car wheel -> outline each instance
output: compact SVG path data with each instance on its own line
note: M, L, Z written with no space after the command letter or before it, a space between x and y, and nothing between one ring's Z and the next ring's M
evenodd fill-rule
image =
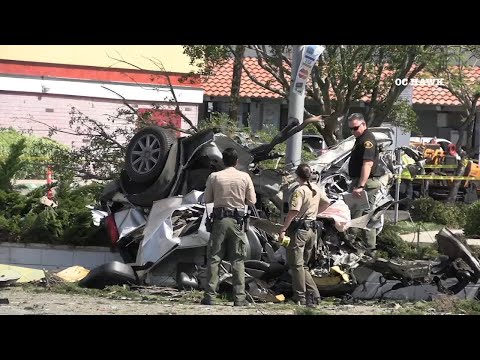
M159 176L162 171L166 161L170 148L176 140L172 132L157 126L149 126L142 129L136 133L130 142L127 148L126 153L125 169L130 179L140 184L152 182Z
M262 253L262 246L258 236L252 228L251 228L247 231L246 235L247 237L246 252L246 260L260 260Z

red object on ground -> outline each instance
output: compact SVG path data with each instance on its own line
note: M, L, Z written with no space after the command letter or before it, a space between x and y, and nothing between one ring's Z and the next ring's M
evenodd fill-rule
M47 169L47 185L50 186L52 183L52 173L51 166L48 166ZM50 201L53 197L53 193L51 188L49 186L48 190L47 191L47 197Z

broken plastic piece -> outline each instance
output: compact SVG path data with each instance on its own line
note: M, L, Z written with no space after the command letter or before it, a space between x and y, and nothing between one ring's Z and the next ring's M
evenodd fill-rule
M62 279L67 282L74 282L79 281L86 277L90 271L90 270L80 266L72 266L62 271L57 273L56 275Z

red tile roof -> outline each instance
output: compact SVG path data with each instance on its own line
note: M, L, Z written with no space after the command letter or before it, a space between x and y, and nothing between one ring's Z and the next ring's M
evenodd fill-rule
M226 97L230 96L232 82L233 64L233 59L229 59L226 63L215 70L213 75L205 78L203 84L205 95L219 97ZM280 95L254 83L244 71L242 71L240 97L255 98L281 98ZM244 58L244 64L248 71L261 83L265 83L269 80L272 82L271 87L282 91L282 86L275 80L269 72L260 67L256 58L250 57Z
M233 67L233 59L230 60L215 70L213 75L203 79L203 84L205 95L215 97L226 97L230 96ZM447 105L460 105L459 101L447 90L442 88L437 85L424 85L421 84L413 86L413 104L420 104ZM253 82L243 70L241 84L240 97L253 98L264 98L277 99L282 97L278 94L270 91ZM244 64L248 71L257 78L260 82L264 83L270 80L270 86L278 90L282 90L281 86L273 77L270 73L260 67L256 58L250 57L244 58ZM475 69L466 71L470 81L480 81L480 67L476 67Z

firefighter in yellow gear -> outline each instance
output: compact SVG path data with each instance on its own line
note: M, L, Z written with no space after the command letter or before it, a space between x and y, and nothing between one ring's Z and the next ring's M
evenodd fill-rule
M412 184L413 177L409 169L409 165L415 164L415 160L402 151L401 158L401 162L403 169L401 174L401 178L400 193L405 195L401 198L405 198L413 199L413 182Z

